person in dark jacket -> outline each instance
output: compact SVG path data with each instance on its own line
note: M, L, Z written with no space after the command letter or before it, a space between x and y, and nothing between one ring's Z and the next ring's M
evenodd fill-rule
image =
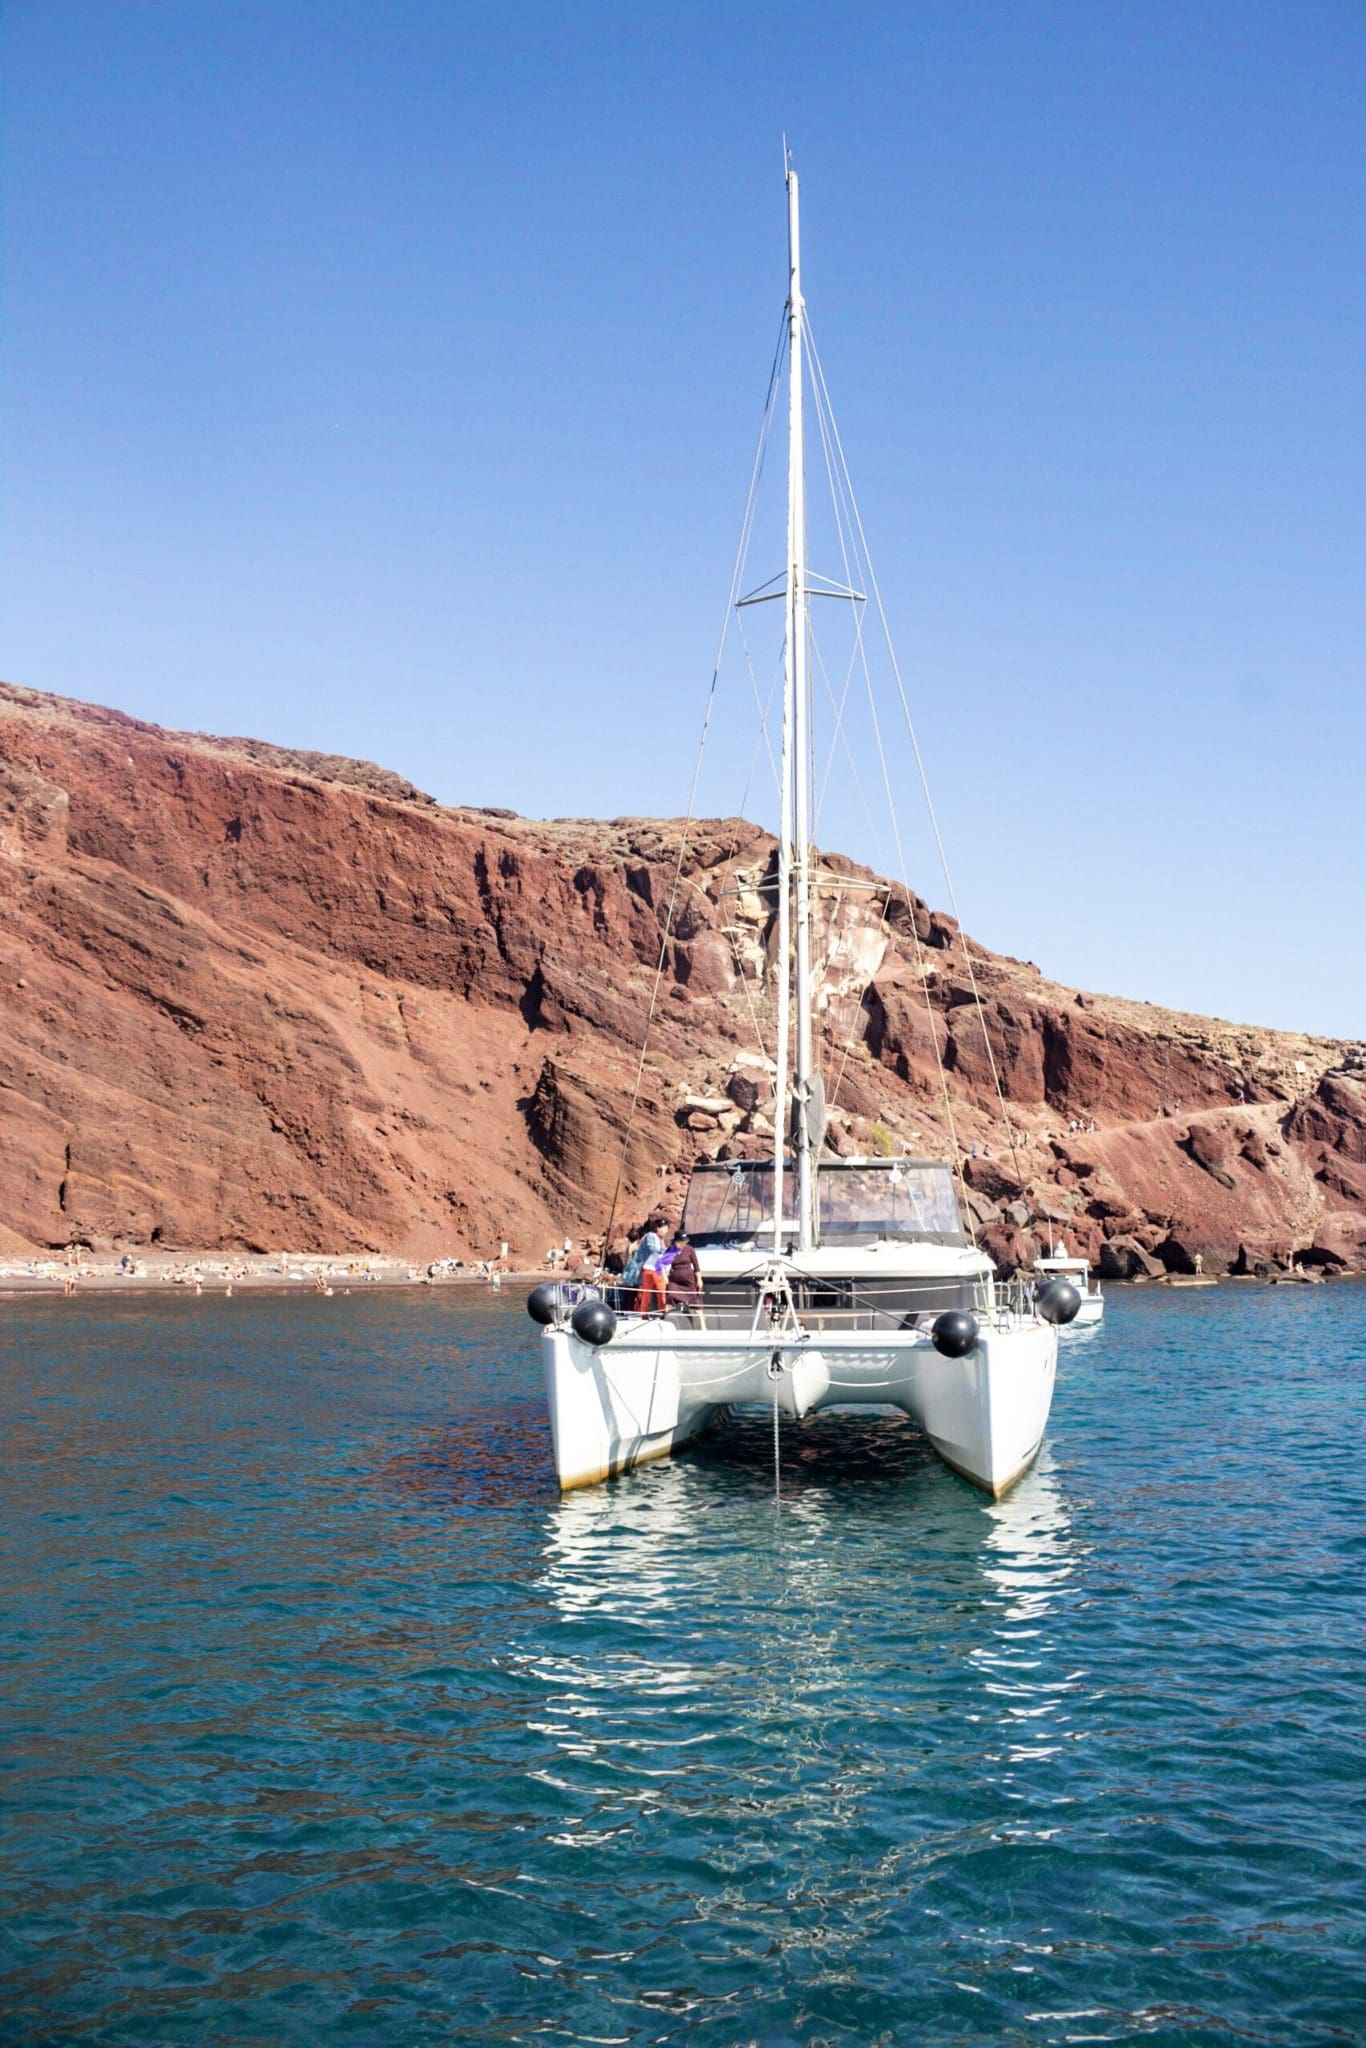
M674 1255L668 1270L667 1307L699 1307L702 1302L701 1278L695 1251L686 1233L679 1231L674 1238Z

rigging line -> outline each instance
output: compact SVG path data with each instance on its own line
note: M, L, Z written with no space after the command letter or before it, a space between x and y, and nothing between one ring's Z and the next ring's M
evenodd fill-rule
M842 699L837 706L820 650L813 637L812 648L830 704L836 715L837 737L842 740L861 808L869 833L880 872L887 866L881 841L844 722L845 703L857 660L857 643L852 651ZM823 1078L827 1081L829 1105L835 1107L857 1031L857 1022L852 1018L841 1048L831 1033L827 1031ZM832 919L828 945L820 970L822 979L828 975L833 965L836 945L835 923ZM839 1056L839 1075L830 1083L836 1052ZM826 772L827 784L834 757L833 742ZM880 922L889 933L884 904ZM823 785L821 803L826 792Z
M823 808L833 767L837 739L843 738L848 755L849 743L844 733L843 722L856 662L855 654L852 649L839 702L835 701L832 687L826 675L826 685L831 704L836 713L836 723L815 809L815 824L819 821ZM813 633L812 646L824 674L824 665Z
M779 779L778 765L774 755L769 730L769 719L772 700L772 685L767 706L762 700L758 688L751 652L741 617L737 608L736 615L736 627L744 653L747 671L760 721L760 741L767 751L770 768L776 789Z
M633 1091L602 1247L604 1259L609 1247L637 1115L643 1074L670 938L707 738L717 695L718 681L726 640L747 558L768 435L772 420L788 316L785 309L771 366L744 512L705 708L689 792L687 813L680 834L678 857L664 923Z
M832 1032L826 1029L822 1076L826 1084L828 1111L838 1107L838 1095L843 1082L853 1044L858 1034L858 1020L861 1010L861 1003L853 1006L842 1046L838 1044ZM839 1052L839 1066L837 1074L834 1069L835 1054Z
M1015 1130L1008 1112L972 961L971 945L962 923L950 870L902 677L849 472L818 352L804 314L803 321L814 369L813 390L820 389L829 413L830 427L844 477L866 568L883 632L952 909L963 940L964 953L999 1106L1017 1178L1023 1189L1024 1179L1020 1166Z
M845 724L845 712L850 688L859 654L859 637L855 635L840 701L837 705L819 646L813 633L812 650L829 700L836 715L835 739L842 740L859 801L869 833L880 872L886 865L880 838ZM857 1020L855 1016L850 1022L840 1054L838 1073L829 1089L828 1100L835 1107L857 1031ZM835 742L833 738L816 813L818 820L823 806L835 755ZM828 479L831 483L833 504L838 529L841 515L827 446L824 451ZM832 1073L836 1042L826 1033L828 1058L822 1075L827 1080ZM835 940L833 926L824 968L828 973L833 957ZM890 933L884 902L880 923ZM818 428L821 424L819 402L816 407ZM848 556L842 545L842 557L847 563Z
M871 811L844 723L845 702L857 659L857 646L851 653L849 671L846 678L844 695L837 707L826 668L818 646L813 637L812 648L831 706L836 712L837 736L842 739L861 807L872 839L875 855L881 867L883 860L880 838ZM830 762L827 766L826 783L833 763L834 748L832 743ZM817 822L826 791L823 784L820 803L817 808Z
M840 1060L839 1070L830 1089L828 1099L831 1107L837 1106L839 1090L842 1086L853 1045L858 1034L858 1015L861 1010L861 1002L851 1017ZM890 941L891 929L886 916L886 900L884 896L880 922Z
M722 876L720 895L724 892L734 872L734 865L739 843L739 826L744 818L744 811L758 758L760 739L766 735L767 718L777 680L776 674L770 684L769 707L762 707L763 725L755 743L737 817L737 828ZM732 937L731 950L737 973L744 991L757 1046L762 1061L768 1058L749 978L744 972L737 945Z
M808 335L814 369L813 390L832 492L836 505L836 524L843 553L847 536L861 574L866 571L872 584L872 567L847 465L839 438L828 389L813 338ZM925 995L927 1018L950 1135L954 1148L956 1167L965 1208L967 1212L966 1185L952 1104L939 1047L932 1006L912 900L908 904L917 965ZM855 631L884 779L889 810L901 865L903 883L910 898L911 893L901 842L899 820L891 794L886 758L877 711L860 615L856 618ZM899 684L900 679L888 626L879 593L878 602L883 633ZM1001 1114L1014 1157L1013 1133L993 1064L993 1071ZM832 467L831 445L839 455L838 467ZM970 1230L976 1243L976 1229L968 1210ZM902 688L901 701L909 722L909 714ZM922 786L928 795L922 766ZM992 1051L988 1043L989 1060Z
M974 1245L976 1241L975 1221L969 1208L961 1151L941 1053L915 914L915 898L909 883L899 823L862 630L862 622L856 607L855 638L863 673L888 809L907 906L917 971L924 993L929 1034L948 1125L965 1216ZM818 383L813 381L816 414L832 492L837 508L840 501L830 460L831 445L826 433L824 413L829 404L822 373ZM837 510L836 523L846 581L852 583L845 529ZM813 363L819 366L812 342L811 353ZM834 422L831 414L828 422L833 433ZM866 541L862 552L866 562Z
M827 1105L834 1108L857 1030L857 1016L851 1018L842 1046L827 1022L818 1025L822 1041L820 1056L822 1081L827 1085ZM822 892L834 905L834 912L829 921L824 949L813 966L812 977L813 987L825 994L835 966L839 912L847 898L847 892L841 889L838 876L833 883L822 884ZM837 1054L840 1059L839 1076L831 1084L830 1079ZM880 924L887 929L884 898L884 907L879 919ZM829 996L825 1006L828 1013L833 996Z

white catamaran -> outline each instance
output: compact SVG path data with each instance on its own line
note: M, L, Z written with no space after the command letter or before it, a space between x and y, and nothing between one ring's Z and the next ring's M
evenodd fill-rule
M1054 1386L1059 1326L1077 1314L1078 1293L1061 1278L1039 1288L1001 1281L964 1226L955 1160L823 1157L825 1100L813 1045L813 902L822 881L811 848L809 609L811 594L859 595L807 579L802 345L807 329L800 275L798 180L788 161L789 289L785 317L789 404L787 570L776 594L785 598L780 810L775 908L777 981L774 1140L769 1158L701 1162L693 1171L682 1223L697 1250L701 1303L646 1313L614 1308L594 1290L552 1285L534 1290L528 1308L543 1328L542 1343L557 1475L563 1490L588 1485L669 1453L737 1405L761 1403L795 1419L832 1407L895 1406L912 1418L947 1465L992 1495L1000 1495L1031 1465L1045 1430Z

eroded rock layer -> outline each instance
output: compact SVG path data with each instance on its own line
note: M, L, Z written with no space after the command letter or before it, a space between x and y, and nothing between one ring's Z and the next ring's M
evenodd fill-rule
M741 820L675 821L525 821L505 813L437 806L409 783L369 764L157 729L115 712L0 685L0 1244L487 1252L504 1238L529 1258L563 1235L601 1232L620 1181L619 1218L674 1204L694 1158L760 1152L771 1138L773 1017L763 975L771 928L773 841ZM1193 1271L1366 1268L1366 1050L1360 1045L1258 1030L1064 988L965 939L951 919L834 856L819 901L823 985L820 1028L836 1152L959 1152L981 1241L1010 1263L1058 1233L1117 1276ZM996 1105L993 1062L1010 1110L1012 1146Z

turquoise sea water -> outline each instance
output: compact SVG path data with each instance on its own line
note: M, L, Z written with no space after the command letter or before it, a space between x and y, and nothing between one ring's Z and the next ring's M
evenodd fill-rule
M1049 1441L1036 1472L994 1506L944 1471L901 1423L836 1416L785 1433L782 1511L775 1513L769 1426L760 1420L608 1488L559 1500L551 1487L535 1340L516 1301L471 1296L0 1303L0 1557L3 1835L0 1839L0 2039L7 2043L748 2043L1356 2042L1366 2038L1366 1471L1366 1287L1111 1293L1107 1327L1066 1341Z

